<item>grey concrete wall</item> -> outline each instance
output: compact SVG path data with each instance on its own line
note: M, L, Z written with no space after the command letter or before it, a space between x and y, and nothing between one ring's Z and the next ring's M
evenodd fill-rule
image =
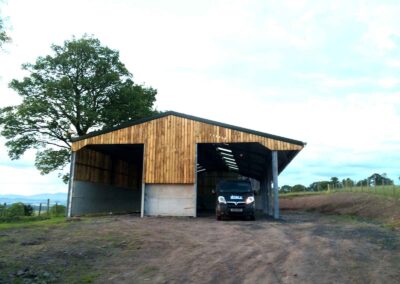
M144 216L196 216L196 193L194 184L145 184L144 209Z
M115 213L136 212L140 212L141 202L141 191L129 189L108 185L79 181L75 181L72 195L71 206L71 215L74 216L91 213L106 213L111 212Z

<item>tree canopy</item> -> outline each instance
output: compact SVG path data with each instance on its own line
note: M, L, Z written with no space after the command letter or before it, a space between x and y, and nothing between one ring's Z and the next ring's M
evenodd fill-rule
M0 48L2 48L3 44L11 40L10 39L10 38L6 32L6 31L3 18L1 17L1 13L0 15ZM1 0L0 3L1 5Z
M371 186L386 185L392 185L394 184L393 180L390 179L386 177L386 173L381 175L377 173L374 173L369 177L358 182L357 184L358 186L365 185Z
M42 174L46 174L56 170L61 170L69 163L70 153L70 144L72 136L80 136L95 130L114 126L126 121L140 118L151 115L156 112L153 108L157 93L155 89L134 83L131 74L119 58L119 52L102 45L99 40L88 36L77 39L67 40L62 46L56 45L51 46L52 54L44 57L39 57L34 64L27 63L21 67L31 75L20 80L13 79L9 86L22 97L22 103L18 105L5 107L0 109L0 117L1 135L5 137L9 155L13 159L18 159L29 149L37 149L35 164ZM64 175L65 180L69 179Z
M389 178L388 179L386 174L381 174L374 173L370 177L361 180L357 182L349 178L344 178L341 183L337 177L331 177L331 181L317 181L312 183L307 187L300 184L293 186L285 185L280 188L280 191L284 193L290 192L307 191L312 192L325 191L329 189L340 189L352 187L357 186L367 186L372 187L388 185L394 185L394 181Z

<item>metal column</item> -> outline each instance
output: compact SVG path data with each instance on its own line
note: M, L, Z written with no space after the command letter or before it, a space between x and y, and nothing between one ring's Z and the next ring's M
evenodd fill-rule
M267 202L268 200L267 193L268 195L267 186L267 178L265 177L260 180L260 191L261 195L262 209L263 214L268 214L268 206Z
M72 217L72 200L74 184L75 168L76 156L76 152L72 152L71 157L70 169L69 184L68 190L67 209L67 216L68 218Z
M276 151L272 151L272 172L273 182L274 202L274 219L279 219L279 201L278 182L278 152Z
M267 180L267 197L268 211L268 215L271 216L273 215L273 199L271 182L271 178L272 174L270 173L268 173Z

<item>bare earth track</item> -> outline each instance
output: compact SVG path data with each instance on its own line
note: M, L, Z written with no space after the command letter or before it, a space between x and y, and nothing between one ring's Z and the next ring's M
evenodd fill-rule
M195 218L140 218L136 216L115 216L87 218L76 222L70 222L44 227L9 229L0 231L0 283L63 283L196 283L396 283L400 278L400 234L376 224L360 222L345 218L312 213L285 211L281 222L263 218L256 221L236 221L216 222L213 217Z

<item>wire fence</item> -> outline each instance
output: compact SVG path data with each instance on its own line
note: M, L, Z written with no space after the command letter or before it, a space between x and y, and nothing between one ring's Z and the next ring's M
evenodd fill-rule
M400 186L392 185L387 185L385 186L359 186L347 187L328 189L328 192L341 192L360 193L366 193L379 195L397 199L400 199Z
M280 192L280 196L283 198L288 197L296 197L316 195L324 194L337 193L359 193L372 194L394 199L396 200L400 200L400 186L395 185L375 186L367 186L356 186L334 187L329 187L326 190L314 191L305 190L307 191L284 192Z
M0 203L0 217L6 217L10 215L10 211L14 204L22 204L25 206L29 206L31 211L30 216L45 216L49 217L54 216L60 216L65 214L65 205L61 202L57 201L53 201L49 199L46 200L38 201L28 203L24 202L14 202L8 203L6 202Z

